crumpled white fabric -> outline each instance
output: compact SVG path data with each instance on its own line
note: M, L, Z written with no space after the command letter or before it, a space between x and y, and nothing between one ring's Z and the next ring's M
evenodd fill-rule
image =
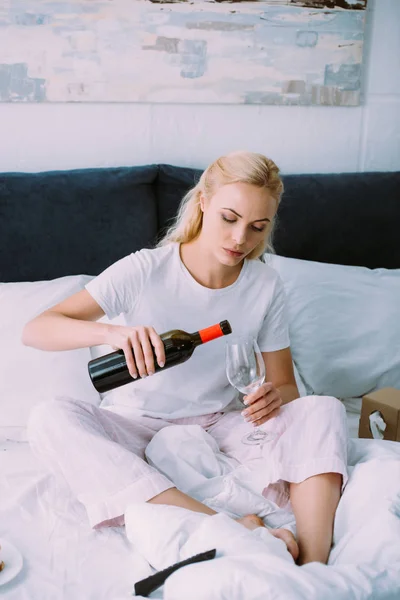
M137 550L146 558L153 568L161 570L179 561L213 548L217 548L217 559L201 564L207 568L213 563L231 557L239 566L245 556L247 561L258 563L265 554L280 572L287 565L294 565L294 561L286 548L284 542L272 536L266 528L257 528L252 532L223 513L209 516L173 506L146 504L130 504L125 516L126 532L128 538ZM193 593L191 581L187 580L182 591L186 600ZM204 587L204 581L201 587L205 595L198 596L208 600L208 586ZM164 588L164 598L174 598L175 589L168 596ZM216 596L221 599L226 596ZM222 587L225 581L221 581Z
M271 535L267 528L258 528L251 532L224 514L218 514L212 517L173 506L146 504L131 504L125 515L127 536L131 542L156 570L160 570L196 554L214 548L218 549L216 558L210 561L187 566L177 571L166 580L161 597L165 600L272 600L287 598L295 600L322 600L398 600L400 589L400 563L386 567L363 564L329 566L313 563L300 567L296 566L284 543Z
M400 483L400 444L370 440L350 440L349 445L349 461L350 477L336 513L333 548L328 565L313 563L300 567L295 564L283 541L272 536L266 527L248 530L228 516L240 511L244 504L251 513L259 502L268 523L280 518L280 509L262 497L258 497L251 488L252 474L220 453L206 433L196 426L179 427L179 435L165 435L167 428L156 435L148 449L148 459L176 482L181 489L188 493L195 491L199 500L206 498L208 506L225 508L225 513L209 516L172 506L148 504L131 504L125 514L126 532L129 540L155 570L160 570L203 551L216 548L217 556L213 560L187 566L173 573L152 597L174 600L301 600L398 600L400 596L400 521L398 514Z
M263 467L261 460L255 460L245 465L239 464L237 460L220 452L216 440L198 425L187 425L183 426L164 428L155 435L146 450L147 461L175 483L178 489L205 504L217 512L222 512L233 518L254 513L261 517L268 528L285 528L295 533L295 520L292 512L281 509L276 503L263 497L258 490Z

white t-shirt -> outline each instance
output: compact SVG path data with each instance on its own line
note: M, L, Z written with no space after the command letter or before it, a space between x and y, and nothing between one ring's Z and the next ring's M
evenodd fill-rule
M233 335L251 335L257 339L261 351L274 351L289 347L289 340L283 283L275 270L258 260L245 260L238 279L230 286L220 289L211 289L203 286L194 279L181 261L178 242L152 250L144 249L126 256L109 267L85 286L110 320L122 314L124 323L129 326L153 326L159 334L175 329L194 332L226 320L231 324ZM228 381L225 370L225 336L196 348L191 358L187 362L112 390L112 404L126 406L131 414L170 419L207 414L223 410L236 399L237 393Z

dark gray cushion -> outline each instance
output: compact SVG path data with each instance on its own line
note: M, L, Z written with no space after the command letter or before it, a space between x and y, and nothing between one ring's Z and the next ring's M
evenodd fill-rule
M185 193L198 182L202 170L163 165L151 165L142 167L64 171L34 174L12 173L0 174L0 281L24 281L45 279L81 273L96 274L123 256L143 247L151 247L173 218ZM374 267L400 268L400 249L398 227L400 220L400 204L399 199L400 173L358 173L327 175L284 175L285 193L280 207L274 243L277 253L286 256L324 262Z
M154 184L157 174L157 166L127 168L92 169L25 174L17 173L0 174L0 281L22 281L48 279L60 276L84 273L96 275L109 265L125 255L144 247L151 247L156 239L158 227Z
M321 174L315 175L284 175L285 192L278 213L277 225L274 240L275 251L280 255L321 262L358 266L394 268L400 268L400 238L399 234L400 212L400 172L392 172L374 173L365 173Z
M181 167L177 167L170 165L160 164L156 187L157 193L159 231L159 238L163 235L168 227L173 221L182 200L187 191L196 185L202 173L202 170Z

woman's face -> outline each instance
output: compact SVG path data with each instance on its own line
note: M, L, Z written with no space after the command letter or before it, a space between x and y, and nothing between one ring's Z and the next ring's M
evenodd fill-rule
M276 203L267 190L247 183L235 183L221 186L211 199L201 198L203 213L202 237L207 243L215 257L223 264L229 266L234 266L240 263L246 256L250 254L259 243L263 241L267 235L277 208Z

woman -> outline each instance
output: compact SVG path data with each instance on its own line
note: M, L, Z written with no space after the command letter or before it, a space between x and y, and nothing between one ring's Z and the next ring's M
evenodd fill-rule
M122 524L127 504L139 501L174 505L211 515L215 511L177 490L171 482L144 460L144 450L157 431L169 425L198 423L217 440L221 451L243 463L261 454L263 470L260 492L283 507L292 507L296 520L298 546L287 530L270 531L283 539L300 565L314 560L326 563L331 545L334 516L347 477L346 464L347 435L344 409L335 397L299 397L293 371L285 313L283 284L275 271L258 259L268 247L275 217L284 187L276 164L258 153L236 152L220 158L207 168L197 185L184 197L176 221L157 248L141 250L117 261L77 293L36 317L24 327L23 343L40 349L58 351L105 344L124 351L131 375L141 380L113 391L113 405L104 409L68 397L35 408L30 423L30 442L55 471L62 472L78 499L85 505L91 526ZM247 398L248 408L241 412L234 409L234 389L227 383L224 361L224 344L221 339L198 349L189 361L154 377L153 346L160 367L166 359L158 333L176 328L194 331L225 319L230 321L235 334L250 334L256 336L263 355L268 381ZM240 441L244 430L257 424L278 432L277 440L251 450ZM105 313L110 319L122 313L126 325L109 325L97 322ZM262 521L250 515L239 520L250 529L262 525Z

